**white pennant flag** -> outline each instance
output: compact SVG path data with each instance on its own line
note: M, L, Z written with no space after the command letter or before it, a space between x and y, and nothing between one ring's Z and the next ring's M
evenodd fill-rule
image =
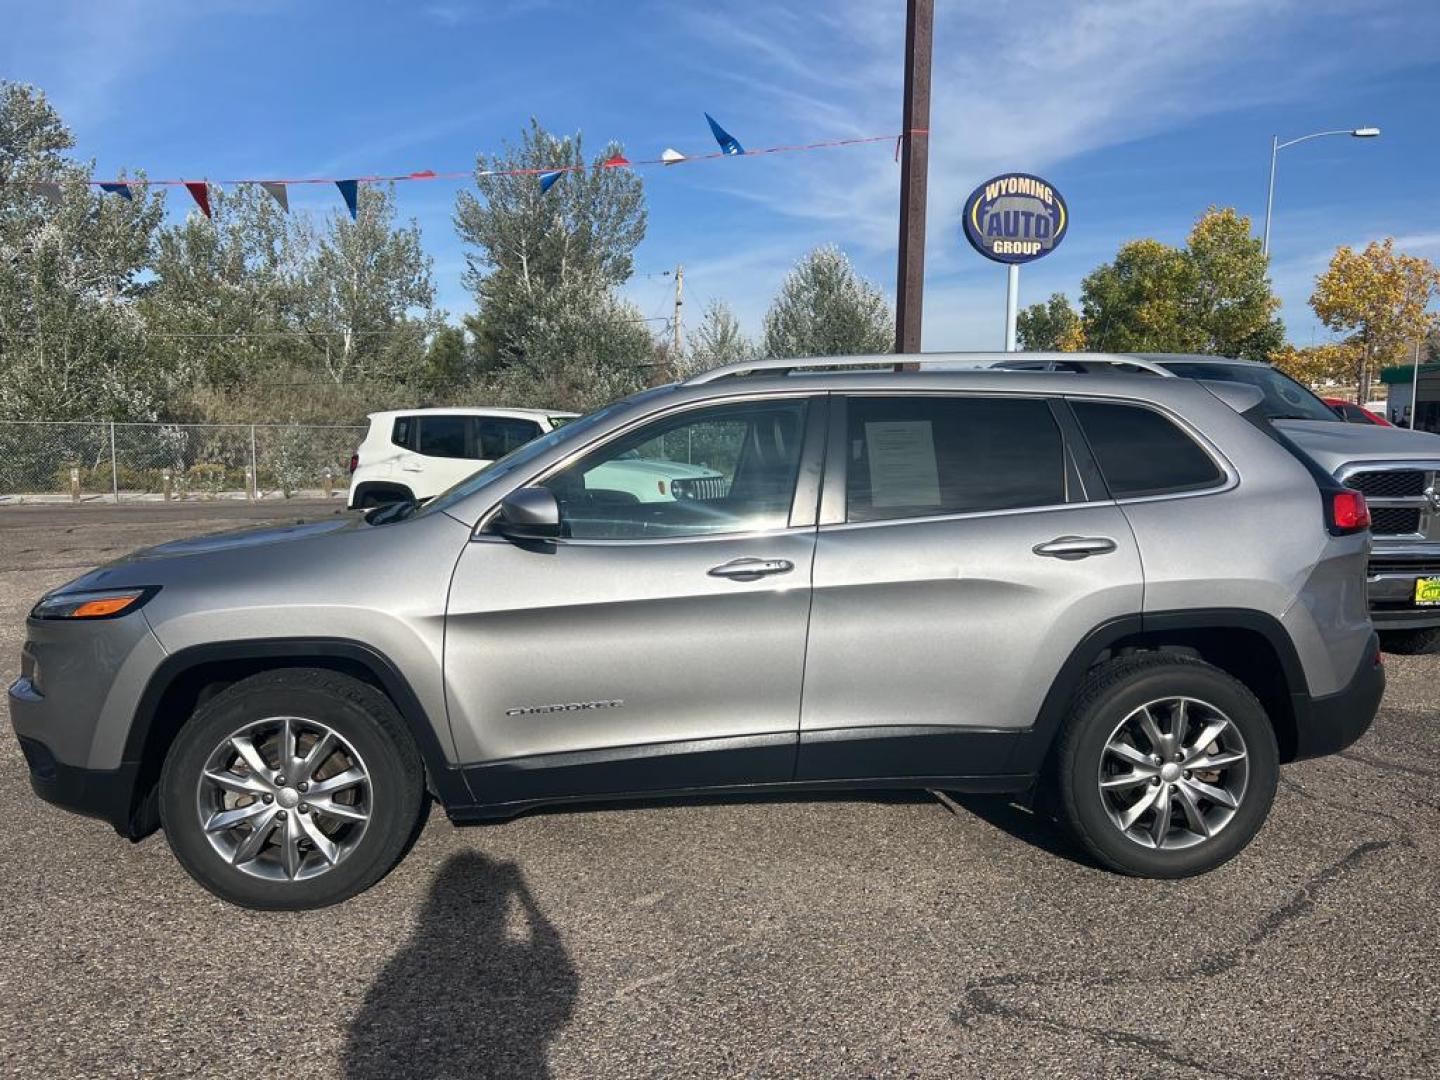
M661 159L664 164L669 165L677 163L686 160L686 157L678 151L671 148L665 148L661 154Z
M280 206L285 214L289 212L287 187L284 183L276 182L263 182L259 184Z

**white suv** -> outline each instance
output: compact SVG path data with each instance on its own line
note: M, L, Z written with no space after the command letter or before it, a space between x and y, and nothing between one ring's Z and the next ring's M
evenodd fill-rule
M458 407L387 411L369 414L369 431L349 463L352 479L347 503L350 508L366 508L410 499L423 500L433 497L501 456L576 417L577 413L531 409Z

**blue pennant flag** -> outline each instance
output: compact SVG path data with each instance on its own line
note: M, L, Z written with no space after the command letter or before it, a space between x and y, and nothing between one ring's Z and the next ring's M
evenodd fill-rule
M104 192L118 195L129 201L134 201L129 183L119 182L102 183L98 184Z
M334 181L342 196L353 221L357 216L358 181L353 179Z
M547 193L564 174L564 170L557 170L548 172L541 173L539 178L541 194Z
M736 139L718 124L710 114L704 113L705 117L714 136L722 151L728 155L740 155L745 153L744 149Z

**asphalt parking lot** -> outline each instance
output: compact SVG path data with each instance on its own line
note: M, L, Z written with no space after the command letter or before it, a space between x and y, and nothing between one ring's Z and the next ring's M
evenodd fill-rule
M0 1074L19 1076L553 1077L802 1076L1418 1077L1440 1075L1440 693L1440 658L1387 657L1390 685L1376 727L1346 755L1287 767L1269 823L1243 856L1204 878L1163 883L1120 878L1090 866L1046 825L998 800L895 797L672 805L537 814L499 825L456 829L437 811L404 863L376 888L336 909L285 916L229 908L190 882L158 835L132 845L101 824L52 809L31 796L21 756L7 729L0 743ZM26 610L43 591L133 547L263 519L335 513L331 506L189 506L0 508L0 679L15 678Z

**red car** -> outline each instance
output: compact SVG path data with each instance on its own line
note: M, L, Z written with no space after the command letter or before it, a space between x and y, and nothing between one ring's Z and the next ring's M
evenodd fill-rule
M1355 403L1343 399L1331 398L1322 398L1325 404L1329 406L1335 413L1348 422L1370 424L1389 427L1394 426L1388 420Z

